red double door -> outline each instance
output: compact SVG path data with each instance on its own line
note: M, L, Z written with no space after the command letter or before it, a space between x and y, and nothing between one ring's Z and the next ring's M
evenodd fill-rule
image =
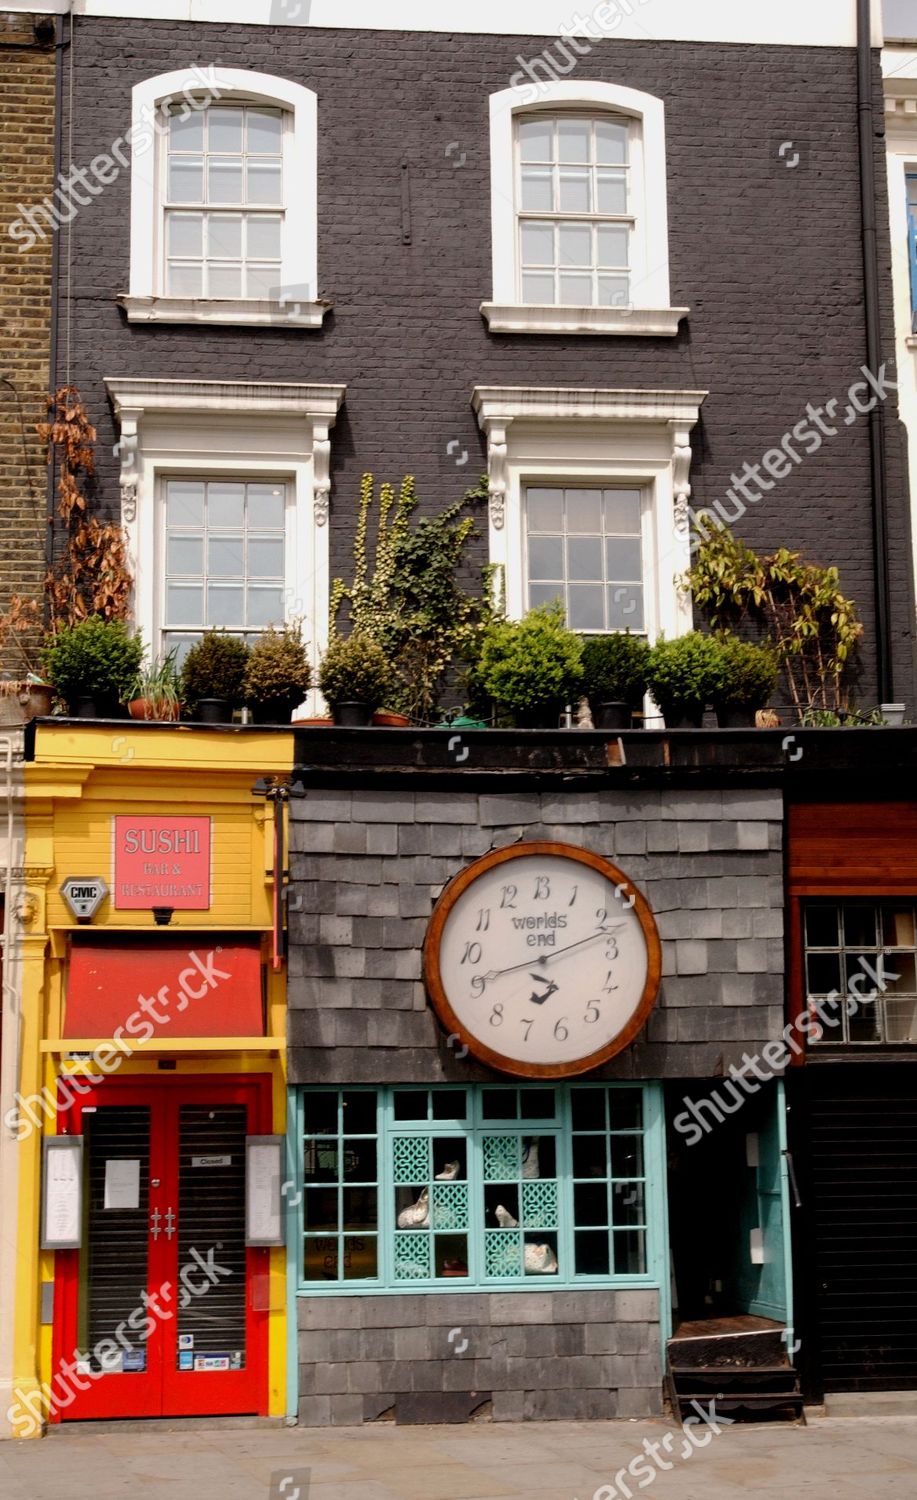
M270 1089L267 1079L123 1081L112 1077L85 1094L62 1116L61 1127L84 1140L82 1244L79 1250L56 1252L54 1370L58 1378L51 1420L267 1413L267 1320L268 1250L246 1247L246 1136L269 1131Z

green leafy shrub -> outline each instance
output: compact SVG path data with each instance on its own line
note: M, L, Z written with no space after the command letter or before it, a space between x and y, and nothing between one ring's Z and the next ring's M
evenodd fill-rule
M348 637L335 637L331 642L321 663L319 674L319 685L326 700L333 707L344 702L360 702L375 710L388 701L393 681L393 673L388 656L382 646L370 636L360 632L355 632Z
M587 638L584 643L582 660L583 670L582 688L593 706L605 702L620 702L638 708L646 690L647 672L650 647L644 638L625 633Z
M243 702L243 685L250 652L249 647L237 638L220 631L211 630L205 633L197 644L189 651L182 668L182 688L184 700L189 712L195 713L201 701L207 699L226 700L235 706Z
M139 635L131 635L125 622L118 620L107 621L99 616L92 616L72 626L65 626L46 639L42 653L43 668L56 691L72 711L81 696L92 696L103 704L115 705L125 700L136 678L143 655L143 644Z
M717 705L729 704L752 709L764 708L775 689L778 678L778 665L774 652L767 647L760 646L732 637L718 642L721 652L722 686L714 700Z
M722 701L725 678L722 644L713 638L696 631L672 640L661 639L651 650L648 662L647 682L655 701L667 719L678 716L680 710L702 711L708 702Z
M243 690L246 701L252 704L277 706L289 712L302 701L311 684L311 673L299 627L294 625L288 625L279 630L272 627L265 631L251 649L244 677Z
M556 603L532 609L520 622L497 618L487 627L476 671L477 679L488 696L516 715L524 717L567 703L581 693L583 647L581 639L566 627L562 605Z

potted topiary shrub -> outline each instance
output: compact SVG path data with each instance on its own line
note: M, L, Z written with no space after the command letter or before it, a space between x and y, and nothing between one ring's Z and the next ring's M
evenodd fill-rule
M65 626L46 638L42 654L44 669L58 696L64 700L71 716L88 718L116 716L137 675L143 655L143 644L139 635L131 635L124 621L107 621L98 616L91 616L74 625Z
M759 646L730 636L721 642L722 686L713 699L719 725L728 728L755 727L756 711L765 708L777 684L778 667L775 655L770 648Z
M182 668L182 695L190 717L204 723L231 723L233 710L243 702L243 683L250 653L247 645L236 637L220 631L210 630L189 651Z
M626 729L631 727L633 714L641 705L646 690L647 670L650 647L644 638L627 632L587 638L583 647L583 690L589 699L594 726L598 729Z
M289 723L293 712L302 701L310 686L311 672L298 625L287 625L279 630L271 627L265 631L252 648L246 669L243 687L246 702L250 705L256 723Z
M334 636L321 663L319 674L319 686L331 709L337 726L362 727L370 724L374 713L386 699L393 682L393 671L385 650L367 634L357 631L346 637Z
M583 645L580 638L566 627L562 605L558 602L531 609L520 622L498 618L487 627L475 670L476 680L487 695L512 714L517 725L524 728L557 727L561 711L581 694Z
M723 647L716 639L698 632L692 632L672 640L661 639L651 650L648 661L647 681L654 700L663 714L667 728L701 727L703 714L707 704L721 696L723 679Z
M138 674L127 695L128 712L133 719L144 721L176 721L180 718L181 704L179 675L175 663L175 652L171 651L163 658L152 662Z

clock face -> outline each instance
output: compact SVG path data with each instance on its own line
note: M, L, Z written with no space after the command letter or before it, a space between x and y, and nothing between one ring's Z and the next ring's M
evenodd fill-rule
M590 851L554 843L530 843L495 852L472 864L450 883L434 910L424 950L425 975L432 1003L444 1025L490 1066L523 1076L556 1077L577 1075L601 1064L629 1043L645 1022L657 995L661 963L658 933L645 899L618 869Z

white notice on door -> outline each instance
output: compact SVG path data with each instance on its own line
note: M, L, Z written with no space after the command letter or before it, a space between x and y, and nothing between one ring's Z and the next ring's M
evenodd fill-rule
M112 1160L108 1159L105 1166L104 1209L138 1209L140 1204L140 1159Z

